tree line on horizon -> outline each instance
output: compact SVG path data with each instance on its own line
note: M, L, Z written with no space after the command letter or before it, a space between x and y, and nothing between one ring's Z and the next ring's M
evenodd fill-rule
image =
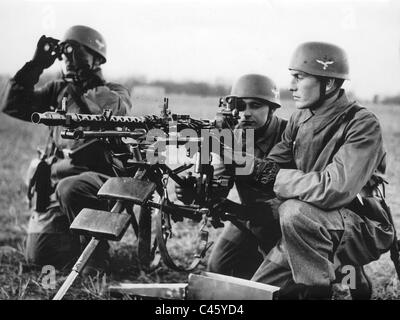
M165 90L165 94L182 94L199 96L203 97L212 96L224 96L230 93L230 86L222 84L213 84L202 81L185 81L179 82L171 80L156 80L148 81L145 77L131 76L112 79L109 80L122 84L131 92L137 86L161 87ZM400 105L400 93L392 96L381 96L375 95L372 101L375 103ZM37 86L42 86L47 82L61 77L61 73L55 73L45 72L40 78ZM10 75L0 75L0 102L2 101L8 80L10 79ZM280 95L282 100L292 99L290 91L286 88L280 88ZM355 97L355 93L351 92L349 94Z
M116 79L111 79L111 81L119 83L123 85L131 92L135 87L139 86L160 87L164 89L166 94L182 94L199 96L203 97L212 96L224 96L229 94L231 86L220 84L212 84L202 81L186 81L180 82L169 80L158 80L148 81L143 77L130 76ZM39 87L43 85L47 82L61 77L61 74L45 72L40 78L37 86ZM8 75L0 75L0 95L3 96L3 91L5 90L5 86L10 76ZM286 89L281 89L280 91L281 99L291 99L291 93Z

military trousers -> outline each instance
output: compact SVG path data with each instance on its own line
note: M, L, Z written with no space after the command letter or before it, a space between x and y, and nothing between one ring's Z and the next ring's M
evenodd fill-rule
M263 261L264 257L276 244L281 237L279 222L277 217L277 213L272 212L275 210L267 210L267 212L256 211L249 213L258 218L244 224L239 228L230 222L226 222L223 230L212 250L208 262L208 270L213 272L245 279L250 279Z
M258 242L251 236L240 230L229 222L227 222L222 232L212 250L208 262L208 271L241 278L249 280L253 275L263 261L263 257L258 248Z
M69 229L70 224L83 208L89 208L101 210L107 210L108 206L107 202L98 199L97 193L100 188L108 178L106 175L95 172L85 172L64 178L58 182L55 190L54 199L45 213L39 213L33 210L29 223L27 240L25 253L28 262L38 265L52 265L57 268L61 269L65 267L69 267L79 255L83 247L88 241L87 237L83 238L71 233ZM108 250L108 243L102 243L99 250Z
M281 239L277 244L268 254L253 276L251 280L277 286L284 290L296 285L320 287L330 286L336 279L335 271L341 266L348 265L356 267L364 265L379 258L381 254L388 250L393 241L393 228L360 216L346 208L328 211L322 210L310 204L297 200L292 199L283 202L279 208L279 219L282 235Z

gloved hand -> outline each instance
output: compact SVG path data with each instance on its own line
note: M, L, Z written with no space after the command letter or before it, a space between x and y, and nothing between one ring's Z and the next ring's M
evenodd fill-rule
M254 166L253 176L255 180L255 181L268 188L273 188L276 178L277 175L280 169L279 165L275 162L271 160L267 159L255 159Z
M44 36L46 35L42 35L37 44L37 47L32 60L36 65L44 69L49 68L54 62L57 57L57 55L55 51L56 47L59 42L59 40L49 37Z
M187 205L192 203L195 200L196 196L196 189L195 191L196 183L196 178L190 175L187 177L181 177L181 179L185 182L181 185L177 184L175 184L175 192L178 200L182 202Z
M211 216L215 216L222 219L222 220L226 220L226 218L225 214L228 213L232 215L234 215L241 212L243 209L241 205L228 199L224 197L217 197L210 200L210 207L212 212Z

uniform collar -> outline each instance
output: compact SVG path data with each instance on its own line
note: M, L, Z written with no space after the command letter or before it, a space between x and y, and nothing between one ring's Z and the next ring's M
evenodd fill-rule
M279 131L279 123L278 118L274 115L273 114L270 122L265 130L263 135L262 135L255 141L255 145L265 153L268 149L268 148L274 140L277 133L278 134L279 134L278 129Z
M100 67L94 72L94 76L95 75L101 79L104 80L104 76L103 75L102 70Z
M346 94L345 93L344 89L340 89L338 97L334 102L328 105L322 106L310 111L312 112L314 116L319 117L319 116L331 118L338 114L342 113L347 106L349 105L349 101Z
M320 127L326 126L328 123L334 120L345 111L346 111L348 107L353 103L349 101L344 89L340 89L338 97L333 103L311 110L312 109L305 109L302 114L299 121L301 123L305 122L312 118L313 118L318 122L320 121L321 123L316 130L317 132Z

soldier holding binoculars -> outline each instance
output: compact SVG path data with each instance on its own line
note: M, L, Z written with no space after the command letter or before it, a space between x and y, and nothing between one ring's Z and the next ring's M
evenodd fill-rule
M131 108L129 91L121 85L105 81L100 66L106 62L106 45L104 37L97 31L89 27L78 25L68 29L61 41L50 37L42 36L39 40L33 58L22 67L11 80L4 111L7 115L30 122L32 113L48 111L61 108L67 112L91 114L100 114L105 108L112 109L113 115L126 115ZM36 200L36 205L31 215L28 231L26 254L28 260L39 265L49 264L61 268L74 260L87 240L71 235L69 231L70 224L83 207L98 209L104 208L104 204L97 199L96 194L102 184L113 172L106 156L104 148L101 144L67 140L60 138L60 128L56 127L50 134L49 142L39 161L37 158L32 169L28 196ZM40 88L35 87L43 71L52 65L57 58L64 61L63 79L50 81ZM109 245L105 241L99 248L97 254L86 270L105 270Z

